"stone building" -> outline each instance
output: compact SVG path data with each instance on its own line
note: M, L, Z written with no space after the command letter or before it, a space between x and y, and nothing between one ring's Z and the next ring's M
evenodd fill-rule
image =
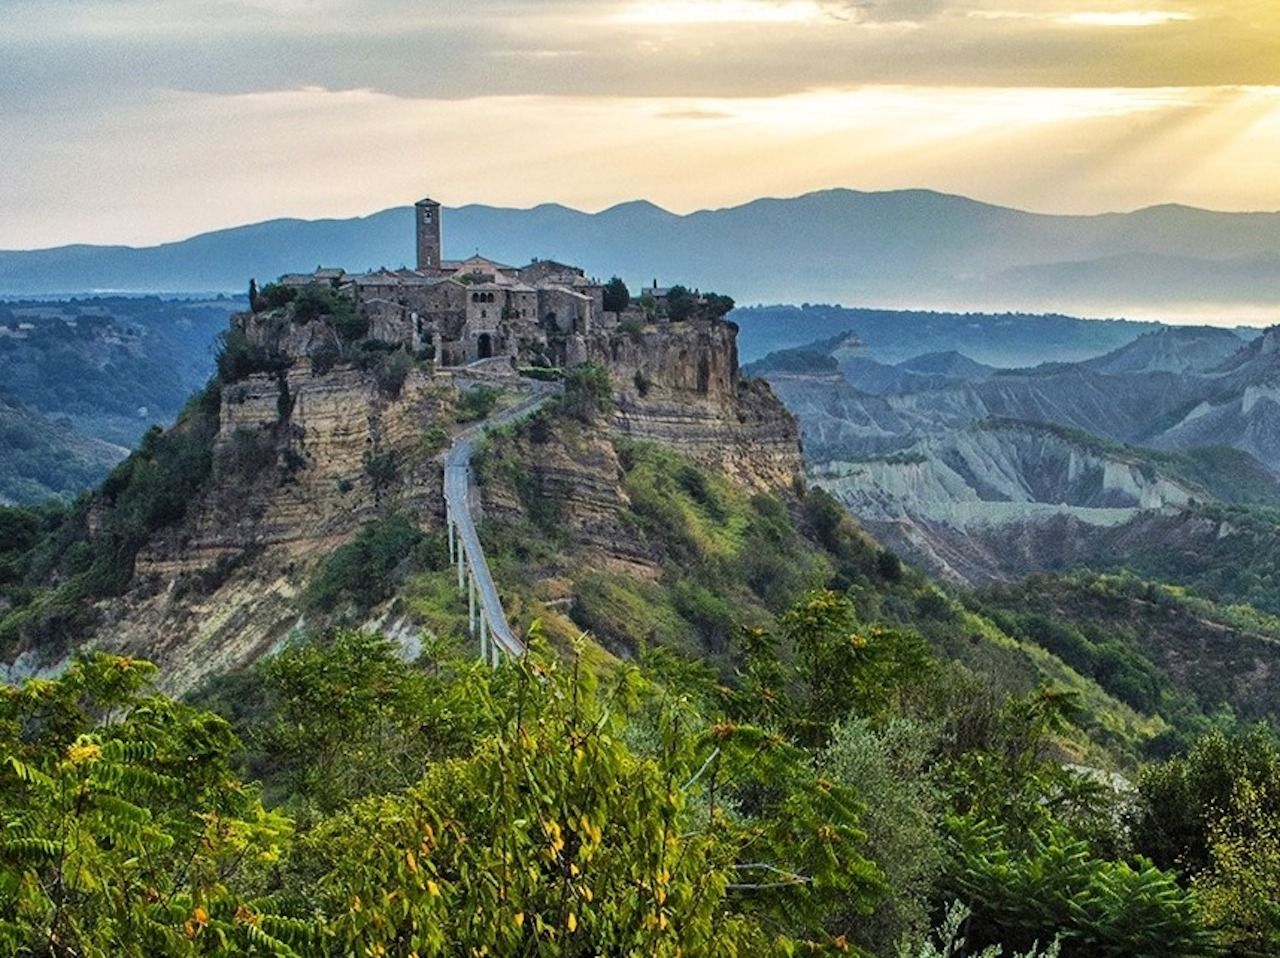
M578 267L551 260L536 260L524 267L513 267L477 254L462 260L443 259L442 207L432 199L424 199L415 204L416 268L349 274L340 269L322 267L310 274L288 274L279 282L296 289L319 283L350 297L369 322L369 337L432 357L438 366L455 366L496 357L508 357L514 365L567 365L584 360L591 331L616 321L616 315L604 313L603 285Z

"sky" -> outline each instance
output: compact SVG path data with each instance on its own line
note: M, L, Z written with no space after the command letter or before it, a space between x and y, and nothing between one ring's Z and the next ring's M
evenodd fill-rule
M448 205L561 203L588 211L643 197L678 213L833 187L873 190L926 187L1040 212L1091 213L1175 202L1226 210L1280 210L1280 3L1275 0L163 0L0 0L0 248L24 249L80 242L144 245L276 216L347 217L405 204L428 194Z

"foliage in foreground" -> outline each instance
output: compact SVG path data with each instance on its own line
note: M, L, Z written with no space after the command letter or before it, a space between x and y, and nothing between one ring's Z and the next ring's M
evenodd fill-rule
M354 631L291 647L204 694L232 720L148 692L150 665L101 655L81 658L61 677L0 692L0 948L26 955L648 955L895 954L1161 955L1269 954L1276 918L1264 891L1276 879L1276 819L1268 802L1270 754L1257 745L1249 766L1209 743L1190 763L1236 776L1230 815L1204 814L1205 865L1186 883L1132 853L1144 832L1120 828L1121 797L1060 765L1052 746L1074 715L1072 698L1049 687L987 707L971 678L930 659L916 638L861 624L845 596L809 593L770 632L745 635L731 678L656 649L640 665L593 672L580 654L556 658L536 638L530 656L495 670L432 643L419 664L404 662L388 640ZM1156 829L1182 811L1146 782L1135 801ZM1148 781L1179 780L1178 770L1156 769Z
M30 680L19 689L0 690L0 744L5 759L0 778L0 941L6 954L74 956L243 955L289 953L285 940L303 941L303 926L269 914L257 897L289 836L289 819L264 809L255 789L239 782L230 765L236 740L225 720L144 691L155 670L150 664L98 655L78 660L59 681Z

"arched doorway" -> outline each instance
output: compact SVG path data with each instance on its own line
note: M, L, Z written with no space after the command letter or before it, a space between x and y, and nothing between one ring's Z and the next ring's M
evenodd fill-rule
M487 333L482 333L478 335L477 344L478 359L484 359L491 358L493 354L493 348L491 335Z

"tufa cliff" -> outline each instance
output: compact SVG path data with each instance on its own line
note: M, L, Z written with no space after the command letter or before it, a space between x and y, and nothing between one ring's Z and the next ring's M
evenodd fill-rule
M441 458L462 421L476 417L478 393L510 403L528 386L504 357L446 370L370 338L349 342L311 321L296 332L337 345L321 364L303 348L284 352L259 348L249 364L205 394L208 470L170 520L147 533L120 588L84 597L77 623L56 641L34 625L14 630L19 640L4 652L12 678L55 666L73 647L83 644L155 660L172 690L190 689L208 675L249 663L296 631L325 626L335 617L306 603L306 590L325 560L379 517L403 516L419 531L438 538L443 532ZM539 483L522 491L563 512L565 521L625 565L643 573L648 557L621 520L626 501L614 439L644 439L671 447L749 491L789 489L802 471L798 429L766 385L739 377L734 324L697 317L684 323L595 330L586 347L590 359L607 370L613 398L607 422L554 435L525 450ZM91 547L119 522L120 499L107 484L80 518L76 534ZM393 601L360 613L361 621L407 639L424 627L408 604ZM516 509L509 484L498 482L484 494L485 509L497 515ZM188 415L161 441L199 430ZM54 589L75 580L56 569L47 584ZM252 328L252 317L238 317L232 329Z

